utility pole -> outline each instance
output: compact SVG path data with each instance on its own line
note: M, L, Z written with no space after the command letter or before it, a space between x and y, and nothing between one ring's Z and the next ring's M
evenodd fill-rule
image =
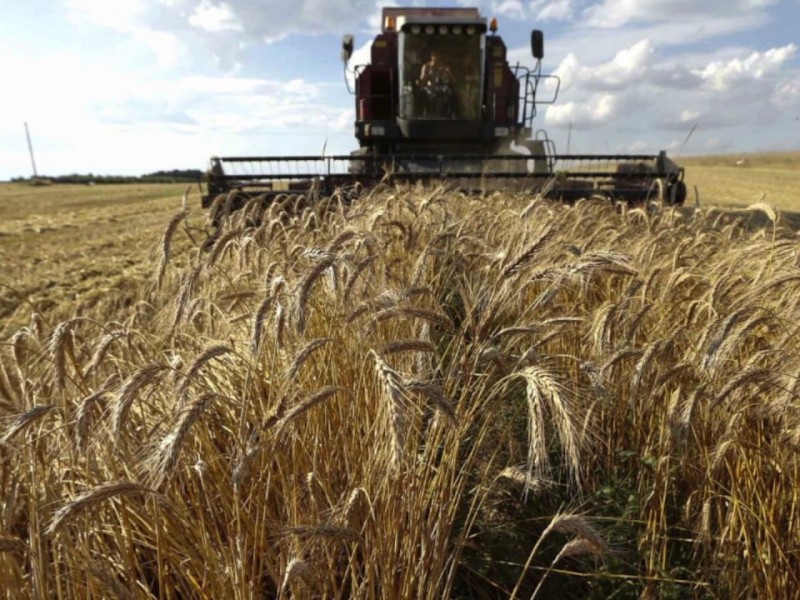
M31 139L27 122L24 123L25 128L28 147L32 165L33 171L33 178L37 180L38 176L36 166Z

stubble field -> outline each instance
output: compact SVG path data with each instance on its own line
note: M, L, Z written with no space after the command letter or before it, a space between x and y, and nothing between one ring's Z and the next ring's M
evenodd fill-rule
M511 195L467 197L442 188L376 189L351 206L335 199L312 207L248 206L203 247L205 226L195 192L182 212L184 186L91 188L0 186L0 316L0 588L8 597L263 598L795 597L800 590L800 465L796 456L800 440L800 264L795 218L798 156L756 157L737 167L730 158L688 160L690 186L699 185L702 206L767 202L749 210L646 213L589 201L568 207Z

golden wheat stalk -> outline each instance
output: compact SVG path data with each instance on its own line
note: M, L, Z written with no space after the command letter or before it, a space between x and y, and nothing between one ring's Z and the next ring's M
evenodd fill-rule
M273 296L268 294L259 305L254 316L250 339L250 348L252 356L257 356L261 349L263 335L264 323L272 305Z
M159 381L164 372L168 370L167 366L157 363L151 363L139 369L122 384L114 400L111 413L112 428L115 439L119 439L124 425L137 394L143 387L154 384Z
M414 352L431 353L435 352L435 348L430 342L416 339L409 339L407 340L400 340L384 345L381 351L381 354L386 355L407 352Z
M219 344L208 348L199 355L197 357L190 366L182 382L177 391L178 398L185 397L189 387L195 379L202 368L209 362L232 352L232 350L225 345Z
M55 369L55 379L58 390L63 390L65 386L66 375L67 357L68 351L73 351L71 334L74 321L69 320L59 324L56 328L50 339L48 347L52 362Z
M341 513L341 519L344 526L353 531L360 531L366 522L371 510L371 505L368 494L364 488L356 487L351 492Z
M387 365L383 360L373 349L369 351L375 363L375 369L384 393L385 405L388 410L390 425L391 455L393 465L399 466L402 462L406 440L406 432L408 417L407 413L412 404L407 390L399 373Z
M376 323L396 318L415 318L427 321L442 328L447 331L453 330L453 322L445 315L431 310L410 306L399 306L381 310L374 314L373 319Z
M156 277L156 281L157 289L161 287L168 263L169 263L172 240L177 229L180 224L188 215L188 211L185 207L173 216L168 223L166 227L162 238L161 249Z
M547 228L513 260L500 271L500 279L506 279L520 272L524 265L530 261L554 236L556 232L556 228L551 226Z
M335 253L339 251L343 245L352 239L360 236L360 233L352 229L346 229L336 236L328 245L326 249L328 253Z
M573 536L577 539L581 539L595 548L598 553L607 554L608 546L603 538L585 517L576 514L558 513L551 520L534 545L522 570L515 586L510 596L511 600L517 598L526 574L543 543L553 531ZM540 579L539 583L531 596L535 597L539 590L543 579Z
M162 440L150 460L150 474L155 488L159 487L176 468L181 448L190 429L201 417L217 395L213 393L205 393L183 408L180 412L173 428Z
M116 341L129 335L129 331L120 330L116 330L103 335L98 344L89 362L86 367L85 372L87 377L93 373L103 362L110 348Z
M419 381L411 380L403 382L406 391L410 393L418 393L423 395L430 400L434 407L446 416L451 423L456 423L456 416L454 407L445 397L441 387L435 384Z
M52 535L56 532L67 522L85 511L114 498L135 494L154 493L151 489L131 481L111 481L100 485L84 492L62 506L56 511L46 529L47 535Z
M307 525L294 525L281 527L277 532L281 535L286 536L294 536L300 538L310 538L319 537L337 541L350 542L361 542L362 540L358 533L350 528L328 523L323 524Z
M309 271L300 284L296 305L296 328L298 333L303 333L305 329L307 317L307 307L314 284L324 272L334 264L336 256L326 252Z
M14 333L11 340L11 344L12 354L17 373L21 382L25 382L25 376L24 369L27 364L28 346L27 348L26 338L30 336L30 332L27 328L23 328Z
M103 408L113 386L118 383L118 376L112 374L103 384L99 389L82 400L79 404L75 416L75 438L79 449L85 450L88 442L90 422L92 415L97 407Z
M517 466L510 466L503 469L498 475L498 477L512 482L522 487L526 495L532 492L535 496L554 486L554 482L551 480L542 479L523 469Z
M0 439L0 443L7 444L13 437L41 419L56 408L52 405L40 405L34 407L28 411L19 415L14 419L9 427Z
M344 391L342 388L334 386L327 386L315 392L302 402L287 410L283 416L275 423L278 428L282 428L295 420L301 415L319 404L324 402L338 393Z
M295 380L302 366L316 350L333 341L333 338L329 337L322 338L317 338L311 341L307 344L299 351L287 373L287 380Z
M545 415L550 412L560 439L563 455L575 483L580 487L580 451L581 441L579 421L580 417L571 404L564 386L550 373L538 366L529 366L511 377L521 377L526 383L526 396L528 407L528 425L529 431L528 468L529 472L534 472L539 476L546 476L550 469L546 431L547 425Z
M314 574L310 564L300 558L294 557L289 562L286 568L282 584L279 593L279 598L283 598L288 591L293 582L301 582L307 586L312 585L314 580Z

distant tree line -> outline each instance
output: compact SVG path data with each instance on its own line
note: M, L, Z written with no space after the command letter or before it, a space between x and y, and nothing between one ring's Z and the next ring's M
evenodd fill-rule
M106 175L82 174L74 174L55 176L39 176L38 181L43 182L65 184L115 184L138 183L193 183L204 179L204 172L197 169L173 169L175 170L159 171L139 176ZM26 182L31 180L25 177L11 178L11 182Z

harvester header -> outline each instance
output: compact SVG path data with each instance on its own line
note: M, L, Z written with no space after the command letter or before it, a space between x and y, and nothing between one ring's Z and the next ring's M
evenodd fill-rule
M482 16L477 8L385 7L382 13L381 30L371 43L369 63L352 66L354 105L354 133L359 147L349 155L316 157L224 157L212 159L205 204L210 204L215 196L237 189L242 197L314 190L325 194L348 184L368 185L386 179L413 181L449 178L454 184L470 190L511 189L545 193L549 197L569 201L596 194L632 202L658 197L672 204L682 204L686 193L682 170L663 153L648 155L558 155L553 141L533 123L540 107L556 102L561 85L558 76L543 74L544 33L534 28L530 38L531 63L527 66L509 63L506 43L496 32L496 21ZM344 35L340 54L347 70L356 44L353 35Z

